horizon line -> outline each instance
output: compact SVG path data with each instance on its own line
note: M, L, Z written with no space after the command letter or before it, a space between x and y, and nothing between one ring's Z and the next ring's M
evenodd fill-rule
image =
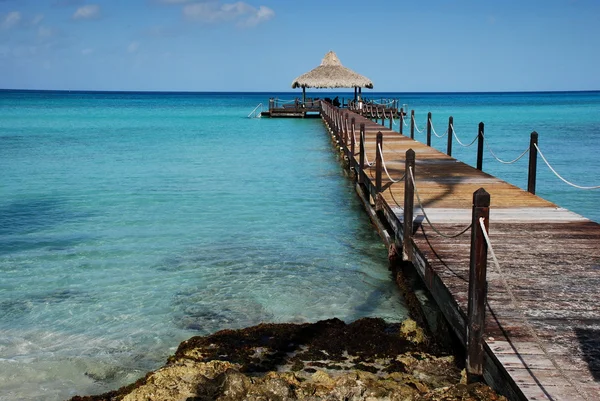
M99 90L77 89L18 89L0 88L0 92L48 92L71 93L82 93L131 94L278 94L280 93L291 94L302 93L295 91L185 91L141 90ZM600 92L600 89L593 89L589 90L529 90L517 91L513 90L509 91L405 91L377 91L369 90L369 94L382 93L415 94L522 94L545 93L549 94L558 93L587 93ZM330 90L335 88L329 88L323 93L330 93L347 92L343 89L351 89L349 88L338 88L341 90ZM324 89L314 88L314 91L319 91ZM349 90L348 93L353 94L353 90Z

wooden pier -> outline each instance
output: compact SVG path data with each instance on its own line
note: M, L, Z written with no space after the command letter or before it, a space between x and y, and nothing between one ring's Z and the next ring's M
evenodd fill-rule
M514 400L556 400L583 401L600 400L600 303L597 296L600 285L600 225L455 159L431 147L391 130L393 119L388 118L389 129L356 113L323 102L321 115L355 177L357 191L390 250L391 256L413 265L456 336L467 350L467 371L470 380L483 379L499 392Z

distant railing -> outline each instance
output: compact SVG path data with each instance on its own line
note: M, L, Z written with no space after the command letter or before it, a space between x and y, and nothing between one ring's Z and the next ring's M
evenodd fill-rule
M263 105L264 104L260 103L252 110L253 111L249 113L248 118L260 118L263 109Z
M286 100L275 98L271 98L269 101L269 111L277 110L278 111L304 112L309 111L320 111L321 99L306 99L304 102L297 98L292 100Z

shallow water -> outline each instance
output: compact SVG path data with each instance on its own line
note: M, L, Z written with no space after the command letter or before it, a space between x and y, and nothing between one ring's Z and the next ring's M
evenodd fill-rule
M374 315L396 322L406 316L405 306L389 276L386 251L357 200L350 182L344 175L321 120L247 119L248 112L273 94L133 94L0 92L0 170L3 174L0 196L0 400L60 400L76 394L91 394L117 388L160 366L183 339L225 328L239 328L262 322L307 322L336 316L347 321ZM463 142L470 142L481 119L486 122L486 137L497 155L511 160L527 147L531 130L540 132L540 147L565 177L583 185L599 185L600 93L578 94L389 94L415 109L419 128L423 130L427 111L431 111L437 133L445 132L448 114L454 115L455 129ZM539 164L538 194L597 221L600 191L578 191L564 185ZM495 162L487 152L483 169L520 186L526 186L527 160L508 166ZM454 155L473 165L475 148L463 149L455 143ZM433 139L434 146L445 150L446 139Z
M355 197L350 181L344 176L321 121L252 120L245 117L262 96L198 95L3 93L0 115L0 169L3 173L0 208L0 399L63 399L75 394L96 393L116 388L161 365L180 342L194 335L264 322L307 322L336 316L348 321L370 315L398 321L407 313L387 269L386 252Z

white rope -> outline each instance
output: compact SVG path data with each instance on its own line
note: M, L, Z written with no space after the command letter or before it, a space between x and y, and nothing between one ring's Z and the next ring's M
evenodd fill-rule
M433 225L425 211L418 191L412 169L412 166L410 166L409 169L411 179L415 193L420 207L426 220L430 226L436 233L445 238L451 239L459 237L465 233L471 228L471 223L463 230L457 234L453 235L447 235L441 232Z
M414 123L414 126L418 133L420 133L420 134L424 132L420 130L419 130L416 123L414 116L415 115L411 115L411 117Z
M441 135L438 135L435 130L431 119L429 119L429 121L431 125L432 130L435 136L439 138L443 138L448 132L449 131L445 131L447 132Z
M546 348L529 322L527 316L523 313L522 309L506 279L493 249L490 238L485 226L485 219L481 216L478 221L494 263L497 273L500 277L502 283L509 295L513 308L516 309L523 319L525 325L529 333L548 359L549 359L556 369L573 387L585 400L589 400L588 395L578 388L581 386L576 385L565 373L561 367L549 353Z
M534 145L538 153L539 153L543 160L553 173L561 180L567 184L571 186L579 189L588 190L599 189L600 187L600 186L580 186L570 182L562 177L550 164L544 156L538 146L534 142Z
M454 129L453 124L450 125L454 136L459 144L464 147L469 147L473 145L477 140L479 135L477 134L473 140L472 142L467 145L461 142L456 133Z
M485 145L488 150L497 161L504 164L512 164L516 162L522 158L525 154L530 151L530 147L529 147L521 154L515 159L510 161L505 161L497 157L489 146L486 140L484 142Z
M355 134L355 126L352 126L351 131L352 131L352 135L354 140L355 147L357 143L357 142Z
M405 117L404 119L403 117L402 119L404 126L408 127L409 125L406 121Z
M367 166L371 167L373 164L368 161L366 149L366 145L365 140L364 133L361 133L361 135L363 146L363 152L365 161L367 165Z
M381 148L380 144L378 144L379 153L380 153L383 166L385 172L388 178L392 183L396 183L401 181L405 179L406 173L399 179L397 180L392 179L387 169L385 161L383 156L383 152Z
M374 100L373 103L381 105L390 105L394 103L394 100L382 99L384 100L380 101Z

